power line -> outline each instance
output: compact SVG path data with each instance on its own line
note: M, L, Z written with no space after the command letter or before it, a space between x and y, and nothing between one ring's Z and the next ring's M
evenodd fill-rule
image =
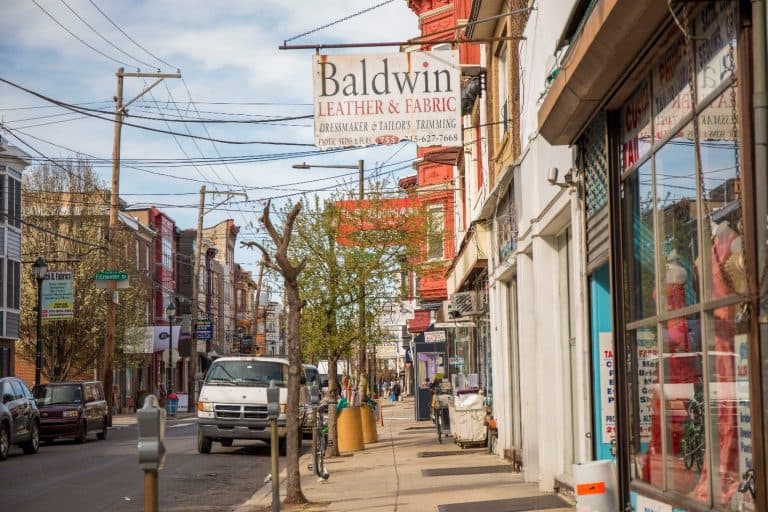
M81 43L95 52L103 56L112 61L124 66L129 67L133 67L129 64L121 61L101 51L88 43L75 34L66 27L57 19L45 9L35 0L31 0L36 6L60 27L77 40Z
M179 70L179 68L158 57L151 52L145 48L130 36L105 13L93 0L89 0L90 2L98 11L106 19L119 31L130 41L135 45L153 58L171 68Z
M235 145L249 145L254 144L267 145L290 146L315 147L315 144L292 142L264 141L237 141L209 138L145 126L127 122L121 120L121 124L153 132L179 136L183 137ZM81 108L46 96L36 92L1 77L0 82L4 83L44 100L60 106L69 110L112 123L116 122L114 119L100 116Z
M136 61L145 66L152 67L152 65L147 63L128 53L123 50L108 39L97 30L84 19L64 0L60 0L63 5L76 17L84 24L94 33L108 44L121 53L127 57Z
M393 2L393 0L385 0L383 2L354 13L321 26L297 35L285 40L285 43L289 42L330 27L348 20Z

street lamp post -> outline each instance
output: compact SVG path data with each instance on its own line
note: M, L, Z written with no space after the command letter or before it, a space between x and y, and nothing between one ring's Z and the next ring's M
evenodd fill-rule
M167 383L166 396L171 395L173 384L173 368L172 359L173 323L175 318L176 308L174 303L172 300L166 308L166 314L169 324L169 347L167 377Z
M36 311L37 315L36 320L36 339L35 376L35 387L41 384L41 371L43 363L42 331L41 333L42 321L42 284L48 271L48 265L46 261L43 257L38 257L32 266L35 279L37 283L37 304Z
M350 169L358 169L358 195L361 202L364 198L364 160L359 160L356 166L350 164L326 165L301 163L292 165L293 169L327 168ZM365 292L365 283L360 283L360 292L359 307L360 311L359 324L359 329L363 339L366 331L365 306L366 301ZM362 357L366 357L364 346L361 350Z

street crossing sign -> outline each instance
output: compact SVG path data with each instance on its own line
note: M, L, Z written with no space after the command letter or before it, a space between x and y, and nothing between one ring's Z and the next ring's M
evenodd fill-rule
M94 276L94 281L121 281L128 280L128 273L123 271L108 270L104 271L97 272Z

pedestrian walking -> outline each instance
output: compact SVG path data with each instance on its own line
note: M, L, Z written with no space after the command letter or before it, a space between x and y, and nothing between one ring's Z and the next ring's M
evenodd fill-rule
M395 383L392 389L393 395L396 402L400 400L401 388L399 382L395 382Z

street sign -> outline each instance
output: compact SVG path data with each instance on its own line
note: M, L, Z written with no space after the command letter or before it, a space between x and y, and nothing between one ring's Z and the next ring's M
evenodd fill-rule
M94 281L121 281L128 280L129 277L127 272L111 270L103 271L97 272L94 276Z
M206 320L197 320L195 324L195 336L197 340L211 340L213 336L213 325L211 320Z
M267 332L265 335L266 342L267 341L278 341L278 333L274 332Z
M449 363L452 365L463 365L464 363L464 357L458 356L453 356L449 358Z

